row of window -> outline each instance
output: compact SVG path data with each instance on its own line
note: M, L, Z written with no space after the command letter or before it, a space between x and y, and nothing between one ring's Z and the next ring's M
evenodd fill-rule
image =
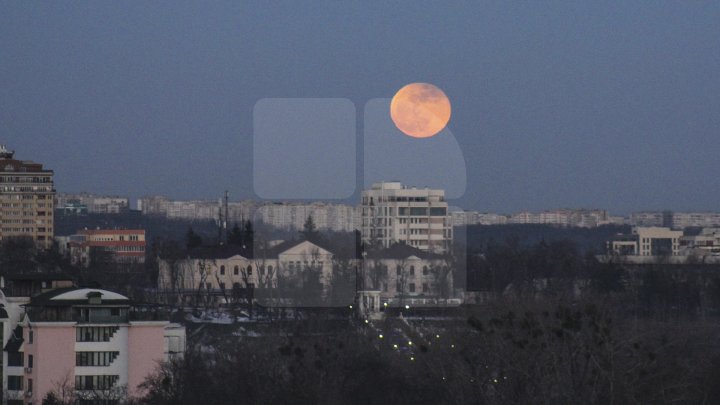
M118 357L119 353L118 351L102 351L98 352L76 352L76 366L108 366Z
M119 379L119 375L85 375L81 376L75 376L75 388L78 390L107 390L112 388L116 384Z
M44 177L40 177L18 176L0 176L0 182L28 183L45 183L52 182L52 178L50 176Z
M4 208L34 208L35 204L29 203L3 203L1 206ZM45 207L45 203L39 203L37 204L36 205L39 207Z
M76 330L76 342L108 342L119 328L117 327L77 327Z
M46 187L42 186L4 186L0 187L0 191L9 192L49 192L53 190L51 186Z
M41 231L39 227L36 231L36 229L31 227L2 227L2 232L5 233L28 233L39 232L45 232L45 229L46 229L47 232L52 232L52 228L42 228L44 229Z
M49 196L43 195L4 195L3 197L2 195L2 200L33 200L35 196L38 199L45 199Z
M414 283L408 283L407 286L407 291L410 293L415 293L416 291L416 284ZM430 293L430 285L427 283L422 283L422 288L421 292L424 293ZM400 293L403 289L402 287L402 283L398 282L396 284L396 291ZM383 283L383 292L387 292L388 288L387 283Z

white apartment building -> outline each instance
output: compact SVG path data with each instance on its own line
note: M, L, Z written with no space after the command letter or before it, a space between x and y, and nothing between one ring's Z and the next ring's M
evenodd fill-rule
M344 204L331 204L320 202L263 202L247 200L236 202L228 202L227 220L230 225L248 220L259 222L277 229L286 230L301 230L308 216L312 216L317 229L324 230L351 232L359 227L359 215L357 207ZM225 216L223 200L201 200L188 201L170 200L161 196L151 196L138 199L138 208L145 215L155 215L178 219L205 220L217 220L221 212Z
M368 244L377 244L386 248L401 242L421 250L439 253L448 252L451 248L453 237L452 219L448 211L448 206L444 196L444 190L412 187L403 186L400 182L381 182L373 184L369 190L364 190L362 194L361 207L362 213L361 231L363 241Z
M680 249L680 242L683 235L683 231L676 231L663 227L634 227L631 235L620 235L608 243L608 249L612 254L624 256L644 256L648 257L667 256L678 256Z
M87 207L87 213L116 214L127 212L129 209L129 199L125 197L113 196L101 196L88 193L71 194L63 193L58 193L55 197L55 206L59 209L79 205Z

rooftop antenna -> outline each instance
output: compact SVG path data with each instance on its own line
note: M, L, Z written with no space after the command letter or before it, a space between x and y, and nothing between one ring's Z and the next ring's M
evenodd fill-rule
M12 159L14 154L14 151L9 151L5 145L0 145L0 158L8 159Z
M225 190L224 199L224 224L223 222L224 238L226 245L228 241L228 198L229 194L227 190Z

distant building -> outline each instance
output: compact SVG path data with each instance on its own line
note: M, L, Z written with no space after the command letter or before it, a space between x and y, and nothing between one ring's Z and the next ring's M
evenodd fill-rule
M554 225L564 227L571 227L594 228L603 225L614 223L623 222L615 217L611 217L606 210L592 209L559 209L545 211L538 213L533 213L525 211L518 213L512 215L507 222L511 224L543 224Z
M453 229L452 218L448 210L448 204L445 200L444 190L412 187L403 186L400 182L381 182L373 184L371 188L362 192L361 208L362 213L361 231L363 242L367 244L375 244L387 248L396 243L402 242L423 251L441 253L450 251L453 238Z
M360 221L359 211L357 207L344 204L331 204L320 202L306 203L284 202L275 202L259 205L253 215L253 220L258 221L277 229L288 230L300 230L309 216L312 216L317 229L334 231L351 232L358 228Z
M65 288L47 288L35 296L17 296L5 288L6 294L0 294L0 329L3 348L2 379L2 404L39 404L45 395L63 385L74 392L81 403L113 403L106 400L123 394L135 395L139 393L139 386L156 368L159 361L168 360L183 354L185 347L185 331L182 326L168 323L166 314L156 308L137 306L126 297L106 290L69 287Z
M308 216L312 216L318 230L325 230L351 232L358 228L359 222L359 216L357 207L344 204L332 204L321 202L265 202L245 200L237 202L228 202L228 207L227 219L230 226L234 223L239 223L249 220L262 223L273 228L288 231L302 229ZM223 201L204 200L184 201L170 200L161 196L149 196L138 199L138 208L145 215L163 216L168 218L198 220L217 220L220 214L225 215Z
M86 193L73 194L59 193L55 196L55 208L65 214L75 214L79 206L81 210L78 214L82 214L82 207L85 207L86 213L111 214L117 214L124 213L129 211L129 202L128 198L116 196L102 196Z
M640 212L632 213L630 217L630 224L636 226L661 226L676 229L683 229L691 227L701 228L720 227L720 212L690 212L653 211L649 212Z
M54 223L53 210L53 196L55 192L53 184L53 171L44 169L42 164L14 159L14 152L8 150L4 145L0 145L0 240L12 237L31 237L39 246L48 247L52 244Z
M681 244L681 254L686 255L691 255L704 256L708 255L715 256L720 256L720 228L703 228L697 235L685 235L681 237L680 246Z
M669 228L659 227L634 227L631 235L620 235L608 242L608 247L609 253L613 255L624 256L658 257L677 256L680 254L680 240L683 235L683 231L674 231Z
M362 289L369 291L378 290L381 305L387 304L392 307L405 305L422 306L430 306L448 304L459 304L460 300L455 291L452 265L447 256L423 251L404 244L397 244L389 248L373 252L366 256L362 265Z
M102 256L104 260L116 263L132 263L141 264L145 262L146 248L145 230L139 229L114 229L110 230L98 229L88 230L81 230L75 235L56 238L62 253L68 255L74 265L88 266L94 257Z
M233 246L201 247L189 252L188 257L172 263L162 259L159 264L158 289L168 302L177 303L188 303L200 299L213 304L228 303L241 295L246 300L248 294L261 293L257 298L268 300L264 304L271 305L278 300L294 305L306 305L311 301L313 306L324 302L333 276L333 253L317 244L307 241L291 241L274 244L263 251L255 246L253 258L248 250ZM310 274L315 278L311 281L318 283L315 297L302 296L302 290L307 290ZM344 304L353 300L351 295Z
M451 213L453 226L485 225L502 225L508 223L508 216L500 214L490 213L482 213L475 211L456 211Z

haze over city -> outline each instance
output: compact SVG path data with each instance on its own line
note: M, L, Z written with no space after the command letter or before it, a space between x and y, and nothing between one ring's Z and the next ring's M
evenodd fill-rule
M366 102L389 97L410 82L431 82L446 93L454 109L448 126L462 150L468 170L465 196L451 203L469 209L502 212L570 207L597 207L621 214L641 210L716 211L719 189L716 141L720 119L720 4L711 2L701 4L625 2L579 3L558 2L461 4L450 7L442 3L395 2L388 4L278 2L261 7L248 2L185 2L49 3L6 2L0 15L0 139L22 157L39 161L56 172L56 189L65 192L86 191L135 197L159 193L176 199L216 198L227 188L233 199L256 198L253 188L253 106L263 98L347 98L355 105L357 121L356 182L350 201L357 202L364 182L390 179L363 179L363 120ZM288 139L289 148L301 146ZM392 160L391 154L376 159Z

